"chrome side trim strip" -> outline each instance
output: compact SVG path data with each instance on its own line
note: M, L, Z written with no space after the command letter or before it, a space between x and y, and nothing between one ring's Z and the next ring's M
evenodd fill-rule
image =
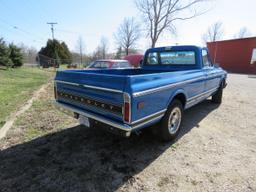
M56 80L55 81L55 82L60 83L72 85L79 86L86 88L98 90L111 92L118 93L123 93L123 91L109 88L106 88L94 86L83 84L73 83L64 81Z
M219 89L217 87L216 89L212 89L208 91L203 93L204 94L197 95L197 96L192 98L191 100L186 103L185 109L189 109L187 108L191 107L196 104L206 99L207 98L213 93Z
M201 96L202 95L206 95L208 93L216 91L218 88L217 86L216 88L214 88L205 92L199 94L195 96L191 97L187 99L187 102L191 102L190 101L195 99Z
M188 83L192 83L200 80L205 80L205 77L199 77L197 78L188 80L181 82L179 82L163 86L156 88L154 88L143 91L133 93L133 97L139 97L144 95L151 94L156 92L165 90L176 86L183 85Z
M158 112L152 114L144 117L135 121L132 122L132 124L135 124L145 120L146 119L150 118L154 116L161 115L167 111L167 109L163 109L165 110L162 110Z
M54 80L54 82L59 83L61 83L71 85L79 86L80 85L76 83L66 82L67 81Z
M158 116L149 120L137 125L133 126L132 125L132 129L135 129L145 125L151 122L161 119L164 115L165 114Z

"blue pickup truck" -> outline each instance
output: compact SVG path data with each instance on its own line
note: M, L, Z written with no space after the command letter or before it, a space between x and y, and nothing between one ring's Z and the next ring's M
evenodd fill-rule
M214 103L220 104L222 100L222 93L223 89L226 85L226 72L211 62L207 49L194 46L173 46L148 49L141 64L141 68L135 69L91 70L74 70L58 71L55 78L55 105L59 108L79 119L81 123L87 126L103 125L104 128L123 134L125 136L130 136L131 133L154 124L158 123L157 131L161 139L167 141L175 138L179 132L183 116L183 111L210 97Z

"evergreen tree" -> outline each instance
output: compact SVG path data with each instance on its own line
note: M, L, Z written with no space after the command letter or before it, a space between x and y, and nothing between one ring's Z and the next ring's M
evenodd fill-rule
M12 67L13 64L11 59L9 58L10 54L9 48L8 47L3 39L4 38L0 38L0 65L4 66L8 67L6 68Z
M65 42L60 43L58 40L50 40L50 38L47 42L47 43L46 47L42 47L40 51L39 52L39 59L41 63L41 65L45 63L45 62L49 63L50 61L52 64L53 60L55 65L57 60L57 65L60 63L66 64L70 64L72 61L72 56L69 50L67 44L66 46ZM45 61L46 60L48 61Z
M68 47L65 42L62 42L60 45L60 51L59 55L60 53L59 57L61 58L62 62L62 63L69 64L71 63L72 59L72 55L68 48Z
M13 67L18 67L22 66L23 62L23 56L20 48L19 48L15 45L12 43L10 44L9 45L9 50L10 54L9 57L11 60L13 64Z

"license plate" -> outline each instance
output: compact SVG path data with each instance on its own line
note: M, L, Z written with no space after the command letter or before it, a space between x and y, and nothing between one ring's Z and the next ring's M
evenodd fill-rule
M89 118L84 116L81 116L80 114L79 119L80 124L87 126L85 127L90 127L90 125Z

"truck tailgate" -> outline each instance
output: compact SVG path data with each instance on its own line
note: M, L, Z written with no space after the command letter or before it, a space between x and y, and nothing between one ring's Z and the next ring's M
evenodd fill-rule
M71 70L69 71L58 71L56 75L55 81L56 91L56 98L58 102L61 102L95 113L108 117L122 122L123 92L126 83L126 79L125 77L106 74L99 73L99 74L88 71L81 71Z

